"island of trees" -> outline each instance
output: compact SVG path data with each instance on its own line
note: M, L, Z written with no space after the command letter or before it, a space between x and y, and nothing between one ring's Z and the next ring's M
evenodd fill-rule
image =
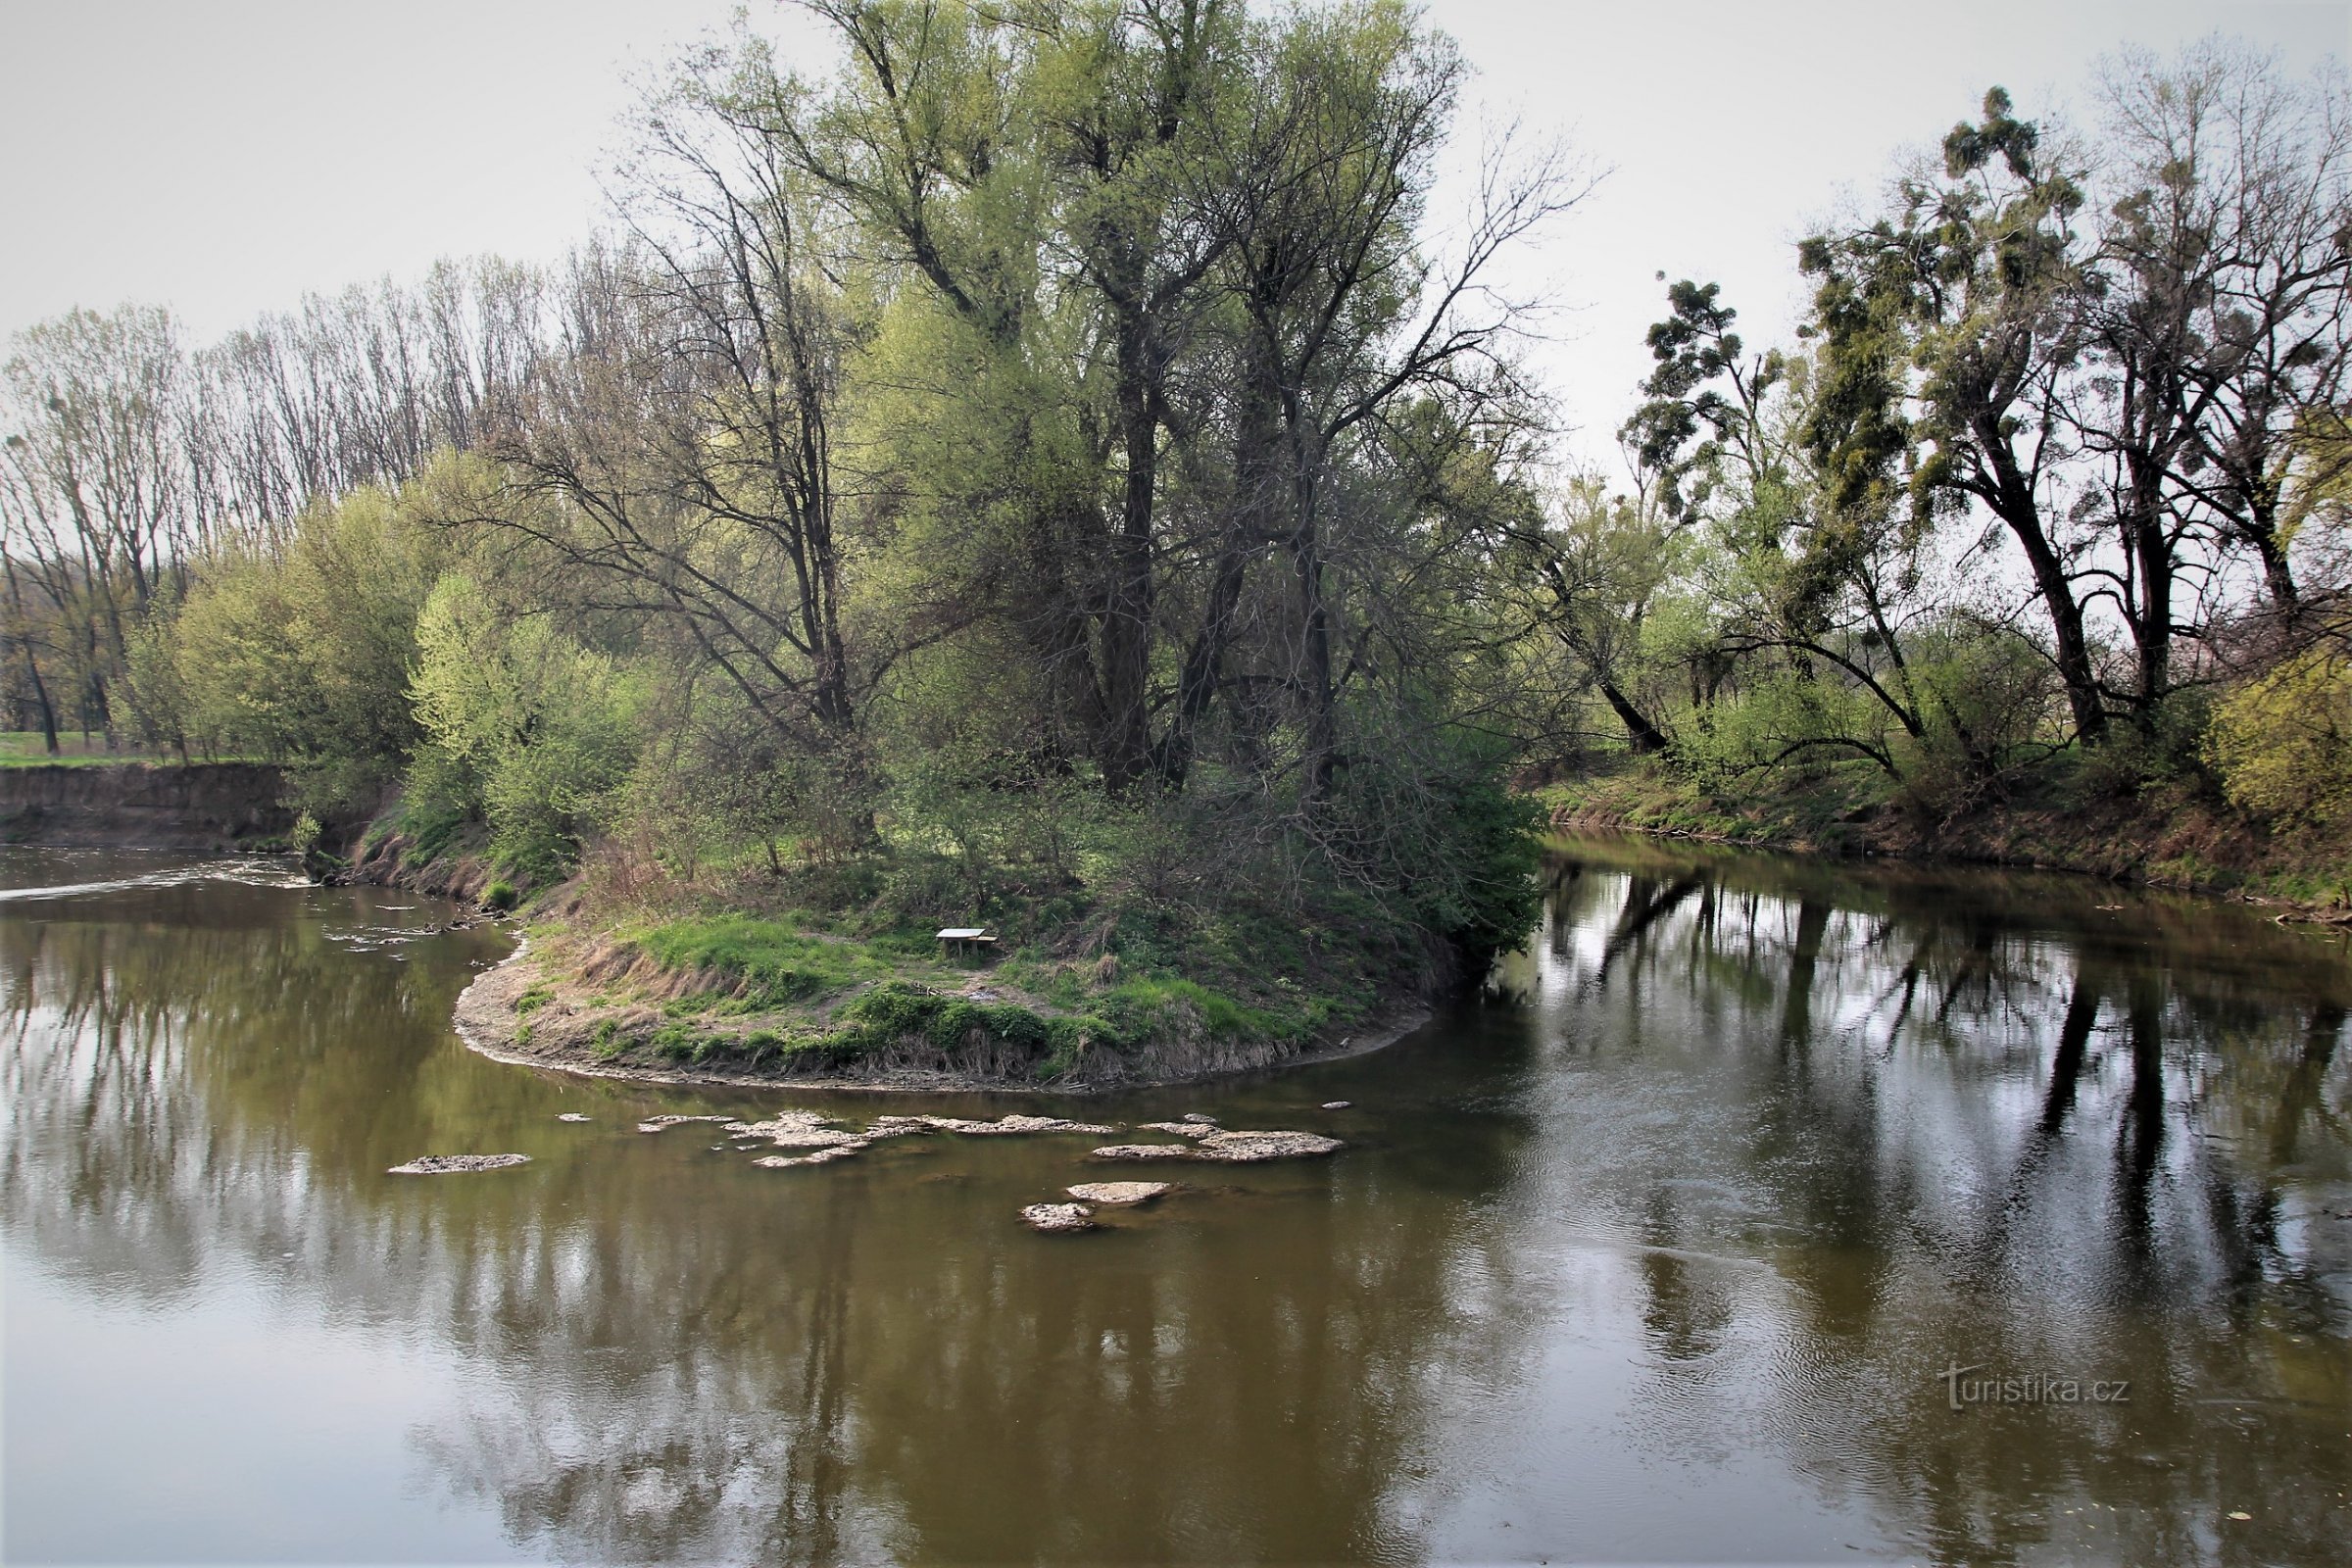
M1616 469L1564 465L1555 415L1522 371L1528 306L1497 291L1497 259L1574 243L1580 177L1555 150L1499 144L1453 212L1432 202L1466 86L1460 57L1415 11L1378 0L1256 12L1218 0L1012 5L810 0L841 45L830 75L797 75L750 33L682 61L646 103L613 178L615 222L553 268L451 261L419 281L318 297L199 347L159 308L73 313L14 338L0 394L1 692L18 729L172 759L266 759L286 769L312 853L533 904L549 941L512 1021L594 1054L778 1072L956 1065L1063 1081L1265 1058L1355 1033L1522 938L1536 900L1534 833L1547 812L1815 843L2113 854L2323 897L2352 875L2352 92L2226 44L2110 62L2080 129L1993 90L1865 211L1821 225L1790 257L1812 300L1792 342L1752 348L1714 284L1667 280ZM992 927L1002 956L975 988L931 940L939 925Z

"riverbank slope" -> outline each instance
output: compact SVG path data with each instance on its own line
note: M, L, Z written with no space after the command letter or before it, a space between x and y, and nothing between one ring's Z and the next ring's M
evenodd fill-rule
M2056 773L2023 781L2004 794L1938 810L1828 777L1770 793L1717 793L1664 767L1636 765L1538 789L1555 831L1617 831L1833 856L1875 856L2071 871L2121 882L2219 895L2277 906L2287 917L2352 922L2352 845L2342 833L2278 829L2235 809L2194 778L2125 782Z
M272 765L246 762L187 763L126 761L0 766L0 842L57 848L110 848L203 852L285 850L298 813L286 802L283 775Z

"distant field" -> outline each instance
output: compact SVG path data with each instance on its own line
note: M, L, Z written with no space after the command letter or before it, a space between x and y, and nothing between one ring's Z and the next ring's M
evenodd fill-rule
M78 731L59 734L60 755L53 757L46 753L43 736L37 731L0 731L0 766L99 764L129 761L162 761L171 760L131 750L108 752L103 737L92 735L86 743Z

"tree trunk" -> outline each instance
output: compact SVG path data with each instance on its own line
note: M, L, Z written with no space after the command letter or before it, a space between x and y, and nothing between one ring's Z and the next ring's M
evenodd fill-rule
M1667 737L1610 681L1604 679L1597 682L1598 690L1627 729L1629 744L1636 755L1652 755L1663 752L1669 745Z
M1118 405L1125 463L1120 527L1112 542L1110 580L1102 634L1104 733L1102 738L1102 760L1106 787L1113 793L1124 793L1145 776L1152 762L1147 694L1152 612L1152 552L1156 462L1157 412L1150 390L1149 324L1137 311L1124 310L1117 329Z
M1987 416L1972 433L1996 466L1996 485L1984 497L2011 531L2028 560L2036 590L2051 623L2055 659L2078 736L2090 743L2106 735L2107 716L2091 664L2082 612L2064 564L2041 528L2039 509L2025 480L2007 457L2008 450L2001 433Z

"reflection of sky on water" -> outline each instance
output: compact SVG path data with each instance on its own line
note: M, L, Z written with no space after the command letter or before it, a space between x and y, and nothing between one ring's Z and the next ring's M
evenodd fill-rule
M504 939L436 929L451 911L416 896L71 871L46 883L142 880L0 914L7 1127L0 1175L8 1268L6 1548L14 1557L984 1557L1816 1559L1844 1549L1969 1558L2312 1556L2347 1535L2348 1161L2342 953L2218 906L2053 879L1851 870L1598 846L1557 865L1544 926L1489 996L1388 1053L1235 1084L1088 1102L1088 1118L1137 1121L1203 1109L1235 1125L1330 1127L1355 1146L1329 1162L1181 1173L1206 1187L1085 1239L1031 1237L1011 1211L1084 1175L1083 1141L916 1139L818 1170L763 1172L686 1128L636 1136L643 1113L776 1108L783 1097L696 1095L528 1073L470 1056L447 1032L448 1001ZM1936 1373L1952 1362L2134 1380L2129 1407L1947 1410ZM404 1181L380 1172L421 1152L530 1152L516 1171ZM972 1110L840 1095L828 1108Z

